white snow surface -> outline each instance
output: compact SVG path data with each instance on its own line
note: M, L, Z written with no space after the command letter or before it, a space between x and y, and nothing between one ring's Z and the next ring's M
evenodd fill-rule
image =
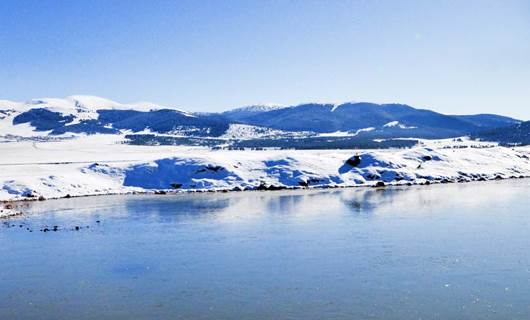
M259 104L241 107L225 111L225 112L230 113L258 113L265 112L282 109L287 107L287 106L279 104L273 103L266 103L264 104Z
M163 106L148 102L139 102L126 104L120 103L107 99L95 96L79 95L74 95L63 99L57 98L50 98L34 99L24 105L28 109L37 107L46 108L50 110L60 112L64 114L74 114L86 112L92 113L98 110L129 110L146 111L162 109L169 109L176 110L193 117L193 115L173 107Z
M333 106L330 111L330 112L334 112L340 105L341 104L333 104Z
M77 95L67 97L63 99L57 98L46 98L34 99L27 102L17 102L6 100L0 100L0 136L5 136L9 135L21 137L43 137L47 136L49 132L42 132L34 131L34 128L28 124L23 124L13 125L13 120L17 115L30 109L43 108L53 112L58 112L64 115L74 115L74 120L67 125L73 125L85 120L97 119L98 115L97 110L133 110L146 112L151 110L170 109L179 112L184 116L195 117L194 115L185 111L172 107L162 106L147 102L141 102L126 104L119 103L114 101L94 96Z
M407 126L403 124L402 124L398 121L393 121L388 123L382 126L385 127L391 128L392 127L397 127L401 129L414 129L418 127L411 126Z
M318 134L318 136L323 137L353 137L358 135L363 132L368 132L373 131L376 129L373 127L370 127L366 128L362 128L355 131L338 131L327 133L322 133Z
M97 110L133 110L146 112L151 110L170 109L179 112L183 115L189 117L196 117L193 114L173 107L162 106L148 102L141 102L126 104L119 103L114 101L94 96L76 95L62 99L58 98L48 98L34 99L27 102L17 102L6 100L0 100L0 136L7 140L13 140L4 137L30 138L39 137L43 138L47 137L50 132L46 131L35 131L34 127L27 123L13 125L13 119L22 112L37 108L42 108L65 115L74 115L74 120L67 125L73 125L85 120L97 119L98 115ZM61 138L76 136L76 134L63 134Z
M382 181L386 184L408 184L483 180L530 176L530 147L507 148L488 143L463 140L447 140L423 141L416 147L409 149L369 150L278 150L248 151L212 150L200 147L156 146L136 146L124 144L118 135L92 135L69 140L41 142L29 141L0 143L0 200L17 200L42 196L46 198L140 192L151 192L162 189L178 192L191 191L245 189L256 189L259 185L292 188L306 187L337 187L372 186ZM356 155L362 160L354 166L345 162Z
M242 124L230 124L228 130L221 136L218 138L225 139L252 139L257 138L276 137L299 136L304 136L315 135L310 132L304 132L300 131L296 132L291 132L280 130L264 127Z

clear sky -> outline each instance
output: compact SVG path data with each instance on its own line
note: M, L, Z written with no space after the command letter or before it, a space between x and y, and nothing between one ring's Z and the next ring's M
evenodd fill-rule
M296 104L309 101L328 102L360 101L405 103L446 113L498 113L530 120L530 1L463 1L251 1L174 1L106 0L100 1L0 0L0 98L13 100L86 94L101 96L122 102L148 101L175 106L192 111L218 111L233 107L258 103Z

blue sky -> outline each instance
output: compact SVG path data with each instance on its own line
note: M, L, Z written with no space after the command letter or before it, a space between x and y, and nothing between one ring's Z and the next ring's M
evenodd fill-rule
M218 111L233 107L258 103L294 104L311 101L328 102L357 101L398 102L448 113L499 113L530 120L530 1L190 1L50 1L1 0L0 5L0 98L18 100L42 97L62 97L75 94L98 95L122 102L147 101L176 106L193 111Z

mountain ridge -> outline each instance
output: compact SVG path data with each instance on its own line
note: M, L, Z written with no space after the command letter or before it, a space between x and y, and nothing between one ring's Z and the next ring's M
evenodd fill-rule
M317 103L306 103L293 106L284 106L272 104L253 105L215 113L188 112L171 106L167 107L148 102L125 104L94 96L75 95L64 98L44 98L21 102L0 100L0 135L15 135L25 128L25 134L55 135L74 134L128 134L143 133L166 134L178 136L215 137L230 136L226 134L234 124L246 125L244 132L266 132L262 128L277 130L271 132L300 132L299 137L306 135L349 136L361 136L374 139L387 138L447 138L475 134L481 131L509 127L523 122L509 117L490 114L462 115L446 115L431 110L415 108L409 105L396 103L380 104L365 102L348 102L339 104ZM248 138L258 136L250 133Z

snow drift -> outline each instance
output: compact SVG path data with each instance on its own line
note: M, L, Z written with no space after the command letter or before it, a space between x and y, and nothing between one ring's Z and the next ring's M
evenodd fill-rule
M459 182L524 177L530 176L530 147L506 148L487 143L464 140L424 140L420 146L409 149L371 150L289 150L235 151L173 146L135 146L119 143L114 136L98 135L71 140L48 142L12 142L0 143L1 160L0 167L0 200L14 200L122 193L168 191L255 190L287 188L342 187Z

